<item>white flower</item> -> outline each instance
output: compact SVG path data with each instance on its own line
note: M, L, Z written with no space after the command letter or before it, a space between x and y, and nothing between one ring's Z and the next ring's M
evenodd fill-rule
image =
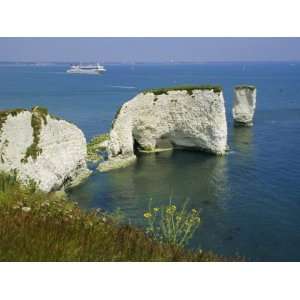
M32 209L29 207L22 207L22 211L27 212L28 212Z

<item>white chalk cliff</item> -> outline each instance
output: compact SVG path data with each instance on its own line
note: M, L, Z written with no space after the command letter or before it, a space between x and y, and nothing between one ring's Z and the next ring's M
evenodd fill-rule
M224 154L227 146L227 127L223 94L219 87L200 87L181 87L168 89L154 90L150 90L139 94L131 100L123 104L116 116L111 130L107 148L108 154L108 160L99 165L100 171L105 171L127 165L135 160L135 148L150 152L162 147L161 145L172 145L173 147L197 149L210 152L216 154Z
M35 181L41 190L48 192L59 189L67 185L74 185L87 176L91 172L87 169L85 160L86 154L86 140L81 130L74 125L66 121L57 119L49 115L46 110L36 107L32 111L26 110L16 110L0 112L0 171L8 172L14 170L16 170L20 179L25 182L30 179Z
M252 126L253 124L253 117L255 112L256 104L256 88L253 86L237 86L234 90L234 99L233 110L232 110L234 122L236 126Z

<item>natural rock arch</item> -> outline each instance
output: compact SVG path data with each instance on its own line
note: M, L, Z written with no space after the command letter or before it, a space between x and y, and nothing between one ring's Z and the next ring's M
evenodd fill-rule
M178 87L166 89L150 90L143 92L124 104L118 112L113 123L108 144L108 160L98 166L100 170L105 171L124 166L135 160L135 145L139 146L139 150L147 152L159 151L160 145L165 142L176 147L195 149L210 152L214 154L224 154L227 147L227 127L223 94L221 88L213 86L194 86L190 87Z

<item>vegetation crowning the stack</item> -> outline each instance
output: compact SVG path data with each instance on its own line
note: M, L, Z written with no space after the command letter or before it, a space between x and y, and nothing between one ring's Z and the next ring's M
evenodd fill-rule
M247 89L252 90L252 91L256 89L256 87L251 85L239 85L235 86L235 89L238 89L236 90L241 89Z
M192 95L194 90L212 90L216 93L220 93L222 91L222 87L221 86L209 85L183 85L179 86L169 87L165 88L149 89L143 91L144 94L148 93L152 93L155 95L167 94L170 91L185 91L190 95Z

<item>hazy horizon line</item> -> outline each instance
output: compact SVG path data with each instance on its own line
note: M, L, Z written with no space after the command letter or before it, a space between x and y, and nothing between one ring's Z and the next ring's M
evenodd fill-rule
M185 60L181 60L175 61L177 60L155 61L156 60L150 61L133 61L129 60L119 61L112 61L106 60L108 61L94 60L72 60L68 61L62 60L63 61L57 60L59 61L35 60L37 61L31 60L10 60L0 61L0 64L5 63L26 63L28 64L33 63L37 64L38 63L42 64L45 63L61 64L68 63L104 63L109 64L107 63L118 64L138 64L153 63L157 64L161 63L174 64L178 63L183 64L195 63L199 64L214 63L270 63L279 62L277 63L289 62L293 63L300 62L300 60L292 60L286 59L288 60L231 60L233 61L225 60L202 61Z

